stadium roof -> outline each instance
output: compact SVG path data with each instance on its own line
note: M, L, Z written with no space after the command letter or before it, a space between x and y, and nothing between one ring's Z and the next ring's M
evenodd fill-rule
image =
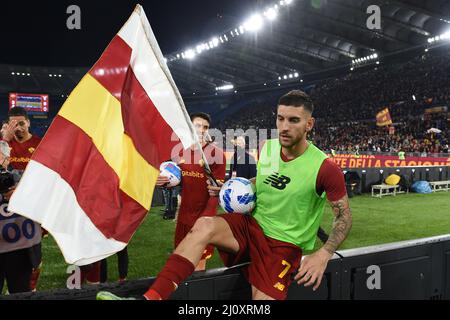
M417 0L321 0L288 0L272 2L277 6L277 19L264 19L263 24L257 32L252 32L248 26L238 25L234 28L218 33L213 45L210 39L200 39L192 44L191 48L167 54L168 64L174 78L183 94L215 92L216 88L232 84L237 89L257 83L281 82L296 81L304 75L342 66L351 66L356 59L364 57L378 57L372 63L390 54L415 47L430 45L428 38L450 31L450 2L442 0L425 1ZM52 68L0 65L0 92L14 88L18 91L44 91L54 94L67 94L86 72L88 68ZM381 9L381 30L371 30L365 25L370 14L365 12L369 5L378 5ZM197 45L201 40L205 40L208 48ZM261 16L265 13L270 6L261 7ZM180 58L192 54L189 58Z

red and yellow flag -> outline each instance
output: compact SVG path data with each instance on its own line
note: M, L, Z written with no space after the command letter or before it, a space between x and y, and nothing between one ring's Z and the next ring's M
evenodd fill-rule
M387 126L392 124L392 120L388 108L385 108L376 115L376 122L377 126Z
M172 148L181 142L184 148L188 148L197 141L182 100L171 76L142 7L138 5L127 22L113 39L97 62L83 78L65 102L36 151L10 201L10 210L38 222L53 235L68 263L82 265L98 261L119 251L125 247L149 210L160 164L171 157Z

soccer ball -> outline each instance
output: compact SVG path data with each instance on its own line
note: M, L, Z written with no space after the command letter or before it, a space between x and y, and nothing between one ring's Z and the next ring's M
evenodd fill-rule
M173 187L178 185L181 181L181 170L179 166L174 162L170 161L166 161L168 162L163 162L160 166L160 175L165 176L169 178L169 183L164 186L168 187Z
M250 214L255 206L256 202L256 195L254 186L250 180L244 178L236 177L238 178L233 178L224 183L220 191L219 195L219 199L220 205L224 211L228 213L233 213Z

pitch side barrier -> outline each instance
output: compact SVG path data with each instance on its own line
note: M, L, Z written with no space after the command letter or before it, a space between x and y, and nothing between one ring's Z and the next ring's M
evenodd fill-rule
M293 300L351 300L400 299L450 299L450 234L441 236L340 251L332 257L328 265L321 285L317 291L293 283L289 288L288 299ZM180 285L178 290L172 295L171 299L178 300L247 300L251 298L251 288L241 273L242 265L231 268L214 269L203 272L197 272ZM128 281L123 284L109 284L94 286L86 286L78 290L70 290L66 289L43 292L11 295L2 297L2 299L60 300L88 300L95 299L96 293L100 290L107 290L122 296L138 296L143 294L155 278Z
M450 166L417 166L415 167L391 167L369 168L357 168L343 169L343 173L346 174L356 173L360 179L360 183L355 191L356 194L361 193L366 193L371 192L371 186L375 184L381 184L389 175L394 174L400 175L406 177L410 184L416 181L441 181L450 180Z

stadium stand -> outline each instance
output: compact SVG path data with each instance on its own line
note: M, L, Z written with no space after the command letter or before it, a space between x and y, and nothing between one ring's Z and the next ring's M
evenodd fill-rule
M350 73L338 78L328 79L309 87L309 91L315 103L317 121L313 137L314 142L324 150L351 151L391 152L396 153L401 150L410 153L418 152L422 154L437 153L449 153L449 127L447 119L447 113L437 114L427 118L425 110L434 106L450 106L450 53L444 52L437 55L426 54L410 61L359 73ZM227 128L256 129L267 129L275 127L274 119L276 100L275 95L262 102L251 101L219 124L219 128L223 131ZM375 120L376 113L385 107L389 107L396 131L391 136L385 128L377 128ZM434 127L440 129L440 134L427 133L427 129Z

